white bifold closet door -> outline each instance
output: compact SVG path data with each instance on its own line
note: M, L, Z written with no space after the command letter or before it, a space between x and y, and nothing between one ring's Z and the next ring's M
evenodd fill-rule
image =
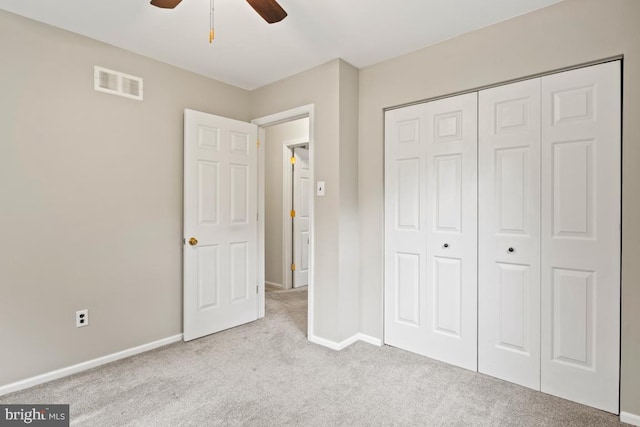
M413 106L387 111L385 115L385 292L384 319L384 340L387 344L423 355L427 352L426 333L427 298L426 287L426 176L426 108L423 103Z
M617 414L619 410L621 187L621 73L619 60L385 112L385 343Z
M542 324L541 391L562 397L618 414L619 390L621 188L621 78L620 61L608 63L544 77L542 81L542 297Z
M479 339L478 368L480 372L540 390L540 112L540 79L534 79L486 90L479 92Z
M477 118L477 93L472 93L426 103L427 131L426 141L427 189L426 237L427 301L426 325L427 356L468 369L477 370Z
M385 343L472 370L477 370L477 133L477 94L473 93L386 112L385 118L385 284Z
M620 307L620 215L621 211L620 62L612 62L480 91L479 165L479 371L523 385L618 414Z

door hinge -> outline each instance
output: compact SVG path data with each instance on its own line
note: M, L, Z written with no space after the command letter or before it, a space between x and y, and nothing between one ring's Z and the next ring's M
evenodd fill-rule
M260 141L261 140L257 139L257 146L259 149L260 145Z
M296 160L295 156L293 156L290 158L290 162L293 166L296 162Z
M259 291L259 287L257 284L256 288L256 292L258 295Z
M296 215L296 211L295 210L291 210L290 215L293 219Z
M291 264L291 270L294 271L296 270L296 266L295 264Z

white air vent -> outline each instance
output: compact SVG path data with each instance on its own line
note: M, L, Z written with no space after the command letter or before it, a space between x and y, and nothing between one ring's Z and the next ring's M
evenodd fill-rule
M126 97L138 100L143 100L143 79L135 76L97 66L94 66L94 89L98 91Z

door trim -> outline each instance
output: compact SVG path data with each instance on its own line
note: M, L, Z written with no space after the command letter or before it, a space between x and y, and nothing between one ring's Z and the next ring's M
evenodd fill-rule
M265 279L265 205L264 201L265 197L265 153L264 146L262 143L258 150L258 269L257 273L258 281L258 318L265 317L265 291L264 287ZM250 122L258 126L258 135L259 141L264 141L266 127L301 118L309 117L309 136L308 140L309 150L310 180L315 184L314 165L314 103L254 119ZM314 336L314 251L315 244L314 209L315 197L310 197L310 203L309 230L311 242L309 250L309 272L308 295L308 308L307 337L310 341Z

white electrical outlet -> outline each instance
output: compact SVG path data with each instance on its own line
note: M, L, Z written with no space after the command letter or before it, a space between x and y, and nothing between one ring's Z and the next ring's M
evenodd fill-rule
M88 311L88 309L84 309L76 312L76 327L81 327L88 326L89 322Z

